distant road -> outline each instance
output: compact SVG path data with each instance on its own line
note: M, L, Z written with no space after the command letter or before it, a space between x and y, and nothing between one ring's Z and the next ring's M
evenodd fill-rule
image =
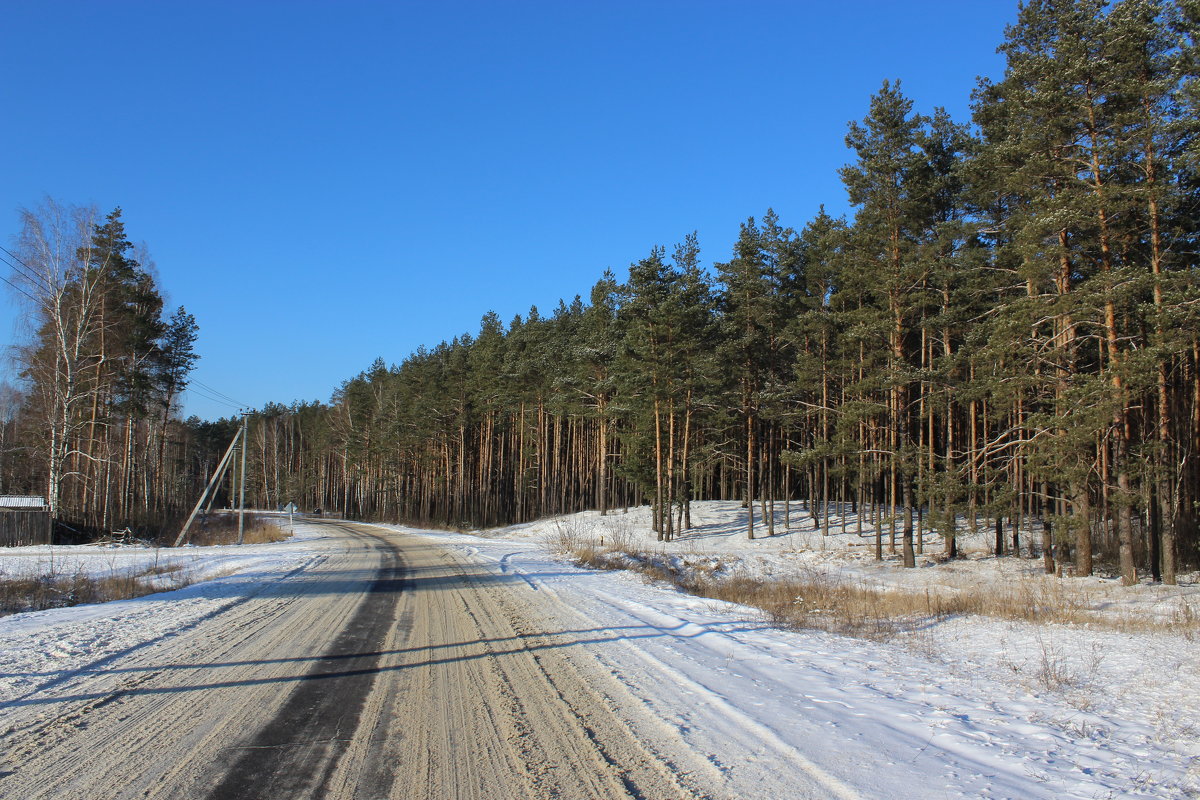
M569 657L558 640L541 628L525 606L531 593L520 578L486 569L469 558L407 534L381 534L378 528L329 521L345 547L172 636L90 671L65 694L48 689L24 699L0 744L0 799L210 798L217 800L316 798L475 798L485 800L548 798L707 798L643 740L614 703L615 679L589 660Z

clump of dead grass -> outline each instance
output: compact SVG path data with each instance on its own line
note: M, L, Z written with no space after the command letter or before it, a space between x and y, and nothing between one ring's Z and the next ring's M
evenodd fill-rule
M232 545L237 543L238 533L238 519L236 514L216 514L201 524L195 524L189 534L190 543L199 546ZM281 520L266 516L247 514L245 519L244 544L261 544L279 542L287 539L292 535L281 524Z
M81 570L70 573L51 571L36 575L0 578L0 616L18 613L129 599L185 587L193 583L193 576L180 564L167 564L94 576Z
M1101 613L1094 590L1051 576L1014 576L1003 583L963 583L922 589L873 587L836 574L815 569L799 573L796 577L766 579L721 569L720 565L636 550L627 536L594 537L568 521L557 526L547 543L551 549L572 559L577 565L595 569L630 569L656 581L663 581L693 595L745 605L762 610L774 624L795 629L813 629L878 640L927 628L930 624L960 616L978 616L1043 624L1086 625L1107 630L1171 632L1193 639L1200 635L1200 618L1185 601L1170 619L1149 620L1142 615ZM1046 670L1047 683L1061 683L1050 668Z
M670 561L653 558L639 561L638 571L652 578L663 580L690 594L749 606L763 611L774 624L795 629L814 629L872 639L886 639L932 615L928 602L898 603L894 594L838 580L830 575L814 571L797 578L767 580L743 574L719 576L701 571L682 569Z
M594 569L621 569L629 567L614 557L633 550L633 538L631 529L625 524L607 528L602 534L593 534L577 516L555 519L554 530L542 540L549 550L568 556L579 565Z

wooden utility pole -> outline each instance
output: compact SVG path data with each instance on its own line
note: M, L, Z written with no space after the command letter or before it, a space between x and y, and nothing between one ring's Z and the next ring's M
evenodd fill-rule
M242 545L244 540L245 494L247 428L247 412L242 412L241 439L241 457L239 491L238 537L237 544Z
M244 431L240 429L236 433L219 464L213 473L204 491L189 516L175 542L174 546L178 547L185 541L190 527L198 513L206 498L223 476L236 446Z

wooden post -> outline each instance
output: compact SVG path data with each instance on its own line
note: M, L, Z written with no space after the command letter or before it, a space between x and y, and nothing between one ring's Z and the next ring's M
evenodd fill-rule
M241 428L235 434L219 465L214 471L209 482L185 523L173 546L178 547L185 541L189 529L206 497L223 475L235 447L242 434Z

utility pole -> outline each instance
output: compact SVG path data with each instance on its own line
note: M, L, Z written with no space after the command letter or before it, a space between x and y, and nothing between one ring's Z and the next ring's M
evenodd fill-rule
M241 456L239 502L238 535L237 545L242 545L244 540L245 494L247 427L247 412L242 412L241 443Z
M231 463L235 448L242 436L243 431L239 430L234 436L229 446L188 518L176 540L173 546L178 547L187 539L188 532L207 496L209 500L208 507L211 508L212 500L215 496L214 487L221 482L225 470Z
M241 451L235 450L231 459L229 467L228 506L229 511L233 513L236 507L236 501L238 481L238 459ZM235 438L240 442L242 433L240 425L236 432Z

